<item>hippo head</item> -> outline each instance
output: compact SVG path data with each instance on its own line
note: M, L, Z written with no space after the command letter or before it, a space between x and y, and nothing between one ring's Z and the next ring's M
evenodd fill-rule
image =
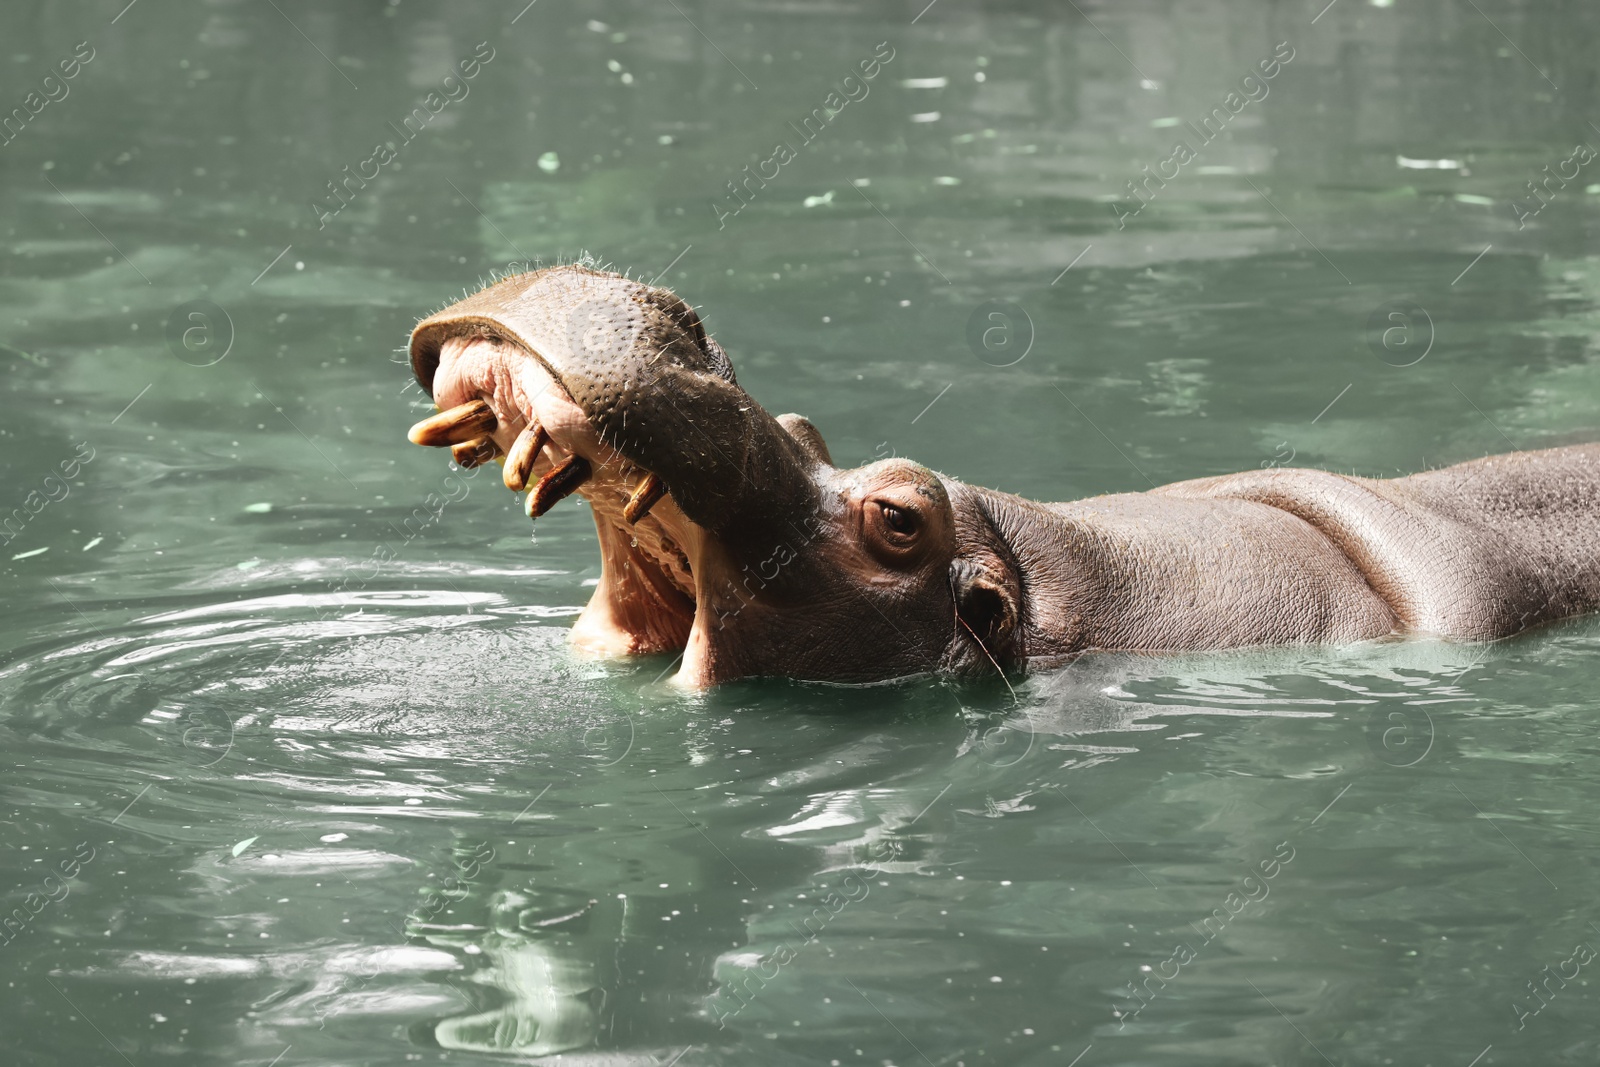
M914 463L895 458L852 469L836 468L817 428L799 415L772 416L739 387L727 355L707 334L696 312L672 292L580 266L559 266L507 278L422 321L411 336L411 367L443 412L412 429L415 443L448 445L463 466L504 456L507 487L528 490L528 513L536 517L573 490L587 498L597 524L603 568L598 587L574 628L575 645L605 655L683 653L678 682L695 687L759 675L858 683L926 673L995 673L1020 661L1023 623L1022 583L996 514L997 494L964 486Z

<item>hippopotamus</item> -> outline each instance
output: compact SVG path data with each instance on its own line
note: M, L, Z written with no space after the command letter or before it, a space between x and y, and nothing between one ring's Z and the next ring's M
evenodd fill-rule
M1418 634L1483 642L1596 609L1600 597L1600 445L1583 445L1498 455L1387 480L1310 469L1257 470L1060 503L1043 503L967 484L901 457L840 469L816 426L797 414L772 415L740 387L729 358L692 307L669 290L581 265L560 265L505 278L419 322L410 339L414 377L442 411L409 431L413 443L447 447L462 467L503 459L503 480L536 519L574 491L592 508L602 563L601 578L571 633L576 647L603 656L682 654L676 682L697 689L753 675L860 684L913 676L1019 675L1098 650L1165 653L1275 644L1351 642Z

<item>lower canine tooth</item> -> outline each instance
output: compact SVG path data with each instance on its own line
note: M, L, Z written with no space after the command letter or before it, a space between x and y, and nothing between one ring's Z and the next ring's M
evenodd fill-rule
M429 446L451 445L471 440L494 431L497 423L493 412L485 401L477 399L442 412L419 422L410 429L408 437L415 444Z
M529 517L536 519L544 515L557 503L578 489L592 475L592 468L588 460L581 456L574 455L562 464L546 474L528 495L527 510Z
M452 458L462 468L474 468L493 459L498 453L498 447L492 439L487 437L482 437L456 444L451 447Z
M623 517L630 525L636 523L649 514L650 510L666 495L667 491L665 486L655 474L651 473L639 483L623 510Z
M542 448L550 439L548 433L534 420L521 431L508 452L503 471L503 481L507 488L519 492L524 489Z

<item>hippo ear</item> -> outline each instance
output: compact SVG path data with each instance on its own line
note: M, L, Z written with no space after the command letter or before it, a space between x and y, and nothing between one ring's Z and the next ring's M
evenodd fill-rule
M958 558L951 563L950 581L959 627L981 644L989 656L997 660L1008 657L1016 631L1019 614L1017 605L1007 587L974 561Z
M798 414L790 413L777 416L777 421L802 449L816 462L829 466L833 466L829 450L820 432L810 420Z

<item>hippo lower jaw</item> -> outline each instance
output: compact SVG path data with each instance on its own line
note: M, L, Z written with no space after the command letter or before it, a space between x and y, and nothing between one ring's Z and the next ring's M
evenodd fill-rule
M505 457L504 478L509 488L527 490L527 511L536 517L575 490L592 508L600 543L602 568L600 581L574 628L571 641L581 650L603 656L661 654L688 649L696 623L696 577L717 570L703 530L683 514L669 496L647 491L661 483L603 441L589 419L537 356L509 341L461 335L443 343L433 385L436 403L448 413L481 400L493 424L454 422L462 429L436 442L456 445L456 458L472 465L488 456ZM709 684L703 656L687 656L678 680L693 687Z
M414 442L449 446L469 466L503 455L507 486L528 491L534 517L574 491L588 499L599 531L603 577L573 631L576 645L606 655L684 652L677 682L694 688L756 674L859 684L917 674L991 675L1096 649L1159 652L1305 642L1339 642L1410 633L1490 639L1600 607L1600 445L1512 454L1389 481L1310 470L1257 471L1066 503L1043 504L963 484L902 459L838 469L816 429L798 416L773 417L739 387L726 355L676 295L617 276L571 265L509 278L422 321L412 335L412 367L444 412L412 429Z

